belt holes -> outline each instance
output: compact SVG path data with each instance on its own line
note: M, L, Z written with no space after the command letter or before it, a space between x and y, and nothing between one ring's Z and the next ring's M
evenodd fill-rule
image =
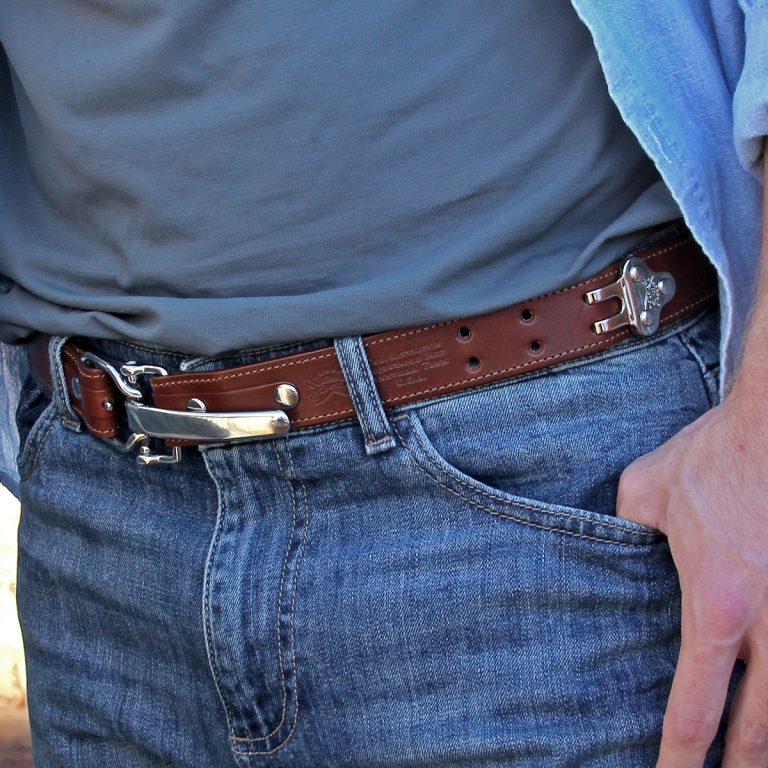
M467 360L466 367L469 371L476 371L480 366L480 360L476 357L472 357Z
M530 352L534 354L538 354L541 350L543 345L539 340L534 340L529 344L529 348Z
M471 329L465 326L461 326L458 331L458 337L460 341L468 341L472 334Z
M520 317L521 321L525 323L529 323L533 321L535 317L535 312L529 308L525 308L520 312Z

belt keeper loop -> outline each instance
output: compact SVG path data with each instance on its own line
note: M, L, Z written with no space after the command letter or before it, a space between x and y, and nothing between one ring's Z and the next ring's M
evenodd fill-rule
M74 410L71 403L67 385L66 375L62 359L62 350L68 341L68 337L58 336L51 336L48 345L49 364L53 389L52 394L52 399L59 403L62 416L62 422L66 428L74 432L83 432L83 425L81 419Z
M365 440L365 450L368 455L373 455L393 449L396 445L395 438L373 375L362 337L357 336L334 338L334 344L342 372L354 406Z

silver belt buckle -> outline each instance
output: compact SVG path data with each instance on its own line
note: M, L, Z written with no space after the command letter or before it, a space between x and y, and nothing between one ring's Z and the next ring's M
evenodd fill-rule
M629 257L623 265L622 274L618 280L610 285L587 292L584 297L587 304L594 304L612 298L619 299L621 306L619 313L593 324L593 329L598 335L629 325L639 335L650 336L659 328L661 310L675 295L675 280L669 272L655 272L639 257Z
M137 463L144 465L178 463L181 459L181 448L175 445L168 454L153 453L149 445L150 438L201 441L221 441L234 442L243 440L281 436L290 430L289 416L283 410L271 410L248 412L206 413L204 404L196 399L190 400L189 411L175 411L148 406L142 402L143 394L136 386L139 376L168 376L167 370L159 366L138 364L131 362L123 364L119 370L95 354L88 352L81 357L84 363L94 365L107 373L124 396L128 425L132 433L125 442L112 438L106 441L125 453L138 447Z
M127 400L126 409L129 427L135 432L154 437L198 441L234 441L283 435L289 431L290 423L287 414L280 410L248 412L216 413L174 411L148 406Z

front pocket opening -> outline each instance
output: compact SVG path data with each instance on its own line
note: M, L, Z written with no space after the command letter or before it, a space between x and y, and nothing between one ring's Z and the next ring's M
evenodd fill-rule
M511 521L541 529L598 541L643 546L664 541L664 536L660 531L634 522L613 516L516 495L493 487L468 475L447 461L433 445L417 413L413 411L393 422L393 427L411 463L446 493L476 508Z

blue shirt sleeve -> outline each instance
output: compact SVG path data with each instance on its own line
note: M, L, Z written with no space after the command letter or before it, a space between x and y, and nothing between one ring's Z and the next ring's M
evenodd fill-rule
M744 15L745 34L746 38L744 64L734 97L734 137L739 159L746 169L759 176L763 158L764 138L768 133L768 0L738 0Z

